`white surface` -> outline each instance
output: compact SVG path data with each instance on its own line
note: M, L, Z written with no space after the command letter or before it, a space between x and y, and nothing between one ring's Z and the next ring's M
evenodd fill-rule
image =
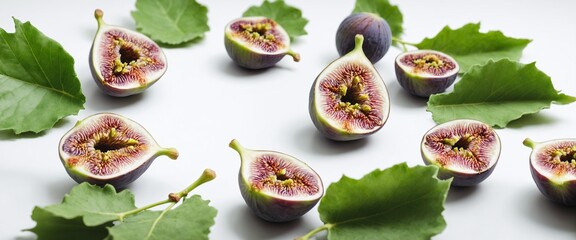
M144 94L128 98L114 98L103 95L92 80L88 64L88 54L97 24L92 14L95 8L103 8L105 22L135 28L130 13L134 8L134 1L99 0L95 1L75 1L69 0L39 1L30 0L4 1L0 10L0 28L13 32L12 16L24 21L29 21L44 33L59 42L76 60L75 68L87 100L85 107L78 115L65 118L52 129L38 135L30 134L15 136L8 132L0 132L0 181L2 188L0 195L0 239L31 239L34 235L20 230L35 226L30 217L33 207L58 203L75 183L65 172L58 157L57 148L59 139L78 120L97 112L109 111L124 115L140 123L164 146L177 147L181 156L176 162L163 157L157 159L146 173L130 187L139 206L164 199L169 192L179 191L190 183L206 168L214 169L219 177L193 191L209 200L218 211L215 224L211 229L210 239L292 239L322 224L316 208L297 221L285 224L270 224L255 218L246 207L237 187L238 154L226 145L235 137L246 147L282 151L306 161L321 175L326 186L343 175L358 178L376 168L385 168L404 161L411 166L422 163L418 147L421 137L434 123L425 108L426 102L408 96L394 79L393 62L400 49L394 48L375 66L387 84L392 104L390 118L381 131L365 140L345 143L335 143L326 140L317 133L308 115L308 91L315 77L326 65L338 56L333 39L338 25L353 9L354 1L287 1L293 5L299 7L310 21L306 28L309 34L296 40L292 48L302 55L302 62L294 63L288 56L274 68L252 73L236 67L227 56L223 44L224 26L250 6L261 4L260 0L230 1L217 0L202 1L209 9L210 30L202 41L179 48L166 48L169 67L165 76ZM576 210L553 205L541 196L533 182L528 169L529 149L521 144L526 136L538 141L564 137L575 137L574 115L576 104L562 106L556 105L535 115L511 123L508 128L498 130L503 146L500 161L491 177L477 187L450 190L444 214L448 228L433 239L573 239L576 235ZM524 52L522 63L537 61L537 67L552 77L555 88L576 96L575 70L576 32L572 24L576 19L576 2L567 0L549 1L463 1L449 0L427 1L394 1L404 14L405 41L418 42L425 37L432 37L446 25L456 28L471 22L482 22L482 31L501 30L508 36L533 39Z

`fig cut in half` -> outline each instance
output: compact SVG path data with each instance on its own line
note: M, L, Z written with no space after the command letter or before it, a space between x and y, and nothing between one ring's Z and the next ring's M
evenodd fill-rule
M429 130L424 136L421 143L421 154L426 165L435 165L439 167L438 178L443 179L453 178L452 186L473 186L483 181L490 176L496 165L499 158L501 147L501 143L499 137L492 127L480 121L468 119L457 119L437 125Z
M102 10L98 9L94 13L98 23L98 29L93 41L89 59L92 75L98 87L106 94L117 97L123 97L137 94L142 92L155 83L163 76L167 68L167 61L164 53L160 47L152 40L146 36L138 32L121 27L106 24L103 20L103 14Z
M290 48L290 37L283 27L272 19L266 17L256 16L244 17L236 19L227 24L225 28L225 47L230 58L240 66L249 69L260 69L272 67L286 55L290 55L296 63L300 60L300 54L293 52Z
M459 66L455 59L444 53L433 50L414 50L399 54L395 61L395 71L397 79L401 87L413 95L421 97L429 97L430 95L443 92L454 83L459 71Z
M572 138L558 139L550 140L543 142L535 142L528 138L523 141L524 146L532 148L530 156L530 168L533 179L539 190L544 196L553 201L566 206L576 206L576 139Z
M148 168L157 156L165 155L174 160L179 156L177 150L173 148L162 148L142 126L132 120L113 113L99 113L90 116L80 121L61 138L58 149L61 161L70 177L79 183L84 182L100 185L110 184L120 189L139 178Z
M239 153L241 160L241 165L238 177L241 194L246 203L257 216L267 221L274 222L285 222L297 219L306 213L317 204L323 195L324 191L323 184L319 175L309 166L305 163L289 155L275 151L261 150L253 150L242 147L238 141L234 139L228 145Z
M349 141L363 138L380 130L388 119L390 107L389 94L384 82L379 74L372 64L364 54L362 47L364 39L362 35L355 35L355 47L352 51L330 63L316 78L310 90L309 103L309 114L316 128L327 138L339 141Z

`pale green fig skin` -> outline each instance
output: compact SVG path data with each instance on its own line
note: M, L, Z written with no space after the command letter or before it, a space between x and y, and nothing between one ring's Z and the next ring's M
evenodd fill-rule
M380 123L372 129L361 131L356 130L358 129L344 129L341 124L330 121L328 117L319 111L323 106L319 103L317 101L316 89L321 81L323 81L322 77L324 72L339 61L354 55L362 56L361 58L365 59L365 63L371 65L365 67L373 67L368 58L364 55L363 46L364 37L360 34L355 36L355 42L356 44L354 49L331 63L319 74L313 83L309 93L309 103L308 107L309 115L316 129L325 137L331 140L338 141L352 141L362 139L379 131L385 124L388 118L390 110L390 100L387 88L376 70L374 69L374 77L373 81L381 81L381 88L378 93L385 103L385 104L380 111L382 111L382 118ZM380 106L372 106L376 108Z
M282 27L274 21L277 32L283 35L284 43L288 48L278 52L263 53L265 52L258 51L247 43L241 42L233 31L230 30L230 26L236 22L241 21L248 21L256 22L270 19L262 17L242 17L244 18L235 19L226 26L225 31L224 43L228 56L238 65L244 68L255 70L273 67L287 55L291 56L295 62L300 61L300 55L289 48L290 44L290 38Z
M98 113L87 117L77 122L74 127L64 134L61 139L58 147L59 157L63 166L70 177L78 183L86 182L97 185L102 186L109 184L113 185L116 189L122 189L138 179L150 166L155 159L160 156L166 156L174 160L178 158L179 154L175 148L164 148L159 146L148 132L140 125L134 121L117 114L109 113ZM131 162L136 164L128 164L121 168L120 172L107 175L98 175L91 172L87 169L87 165L83 164L79 159L98 158L97 161L114 161L114 157L118 154L114 151L123 151L120 149L129 146L118 147L118 149L110 149L105 151L112 160L104 160L95 156L101 154L100 152L95 152L96 148L94 142L98 142L95 136L86 137L91 130L86 129L93 127L93 123L97 121L104 121L104 117L121 121L129 128L143 136L143 139L142 154L134 157ZM84 145L90 145L94 145L95 150L83 149L81 154L75 154L70 147L80 148ZM79 136L86 138L79 143L71 145L69 141L72 138L79 138ZM109 133L109 129L102 129L103 132Z
M501 150L501 142L499 136L491 127L484 123L476 120L468 119L457 119L451 121L436 125L424 134L421 142L421 146L420 150L423 161L426 165L436 165L439 169L438 178L443 180L452 179L451 186L460 187L468 187L475 186L486 180L493 172L497 165ZM461 131L449 130L443 130L441 129L456 128L459 126L465 126L465 124L480 126L484 126L491 133L490 148L489 152L494 152L491 154L489 167L480 171L471 171L465 172L460 169L451 169L449 164L447 167L439 163L436 159L442 157L443 152L434 152L428 149L425 145L428 136L437 132L443 131L448 132L459 132Z
M560 142L565 142L570 143L574 146L576 146L576 139L556 139L543 142L534 142L531 138L526 138L523 142L524 145L532 149L532 153L530 154L529 163L531 175L537 187L541 194L551 201L561 205L573 207L576 206L576 181L575 177L564 179L560 176L556 176L560 179L553 179L553 177L547 176L539 170L535 163L535 159L538 155L538 149L546 145ZM575 155L572 159L576 159Z
M260 150L249 150L241 146L238 141L235 139L230 142L229 146L238 152L242 163L238 175L238 183L241 194L247 205L256 216L266 221L279 223L292 221L299 218L311 210L320 200L324 193L322 182L319 176L308 166L303 163L308 169L311 174L314 174L319 186L319 192L313 196L317 197L306 199L297 199L293 200L279 196L273 196L262 190L252 187L252 185L243 174L243 166L248 159L246 159L245 153L249 151L262 151ZM271 151L266 151L271 153L282 154L282 153Z

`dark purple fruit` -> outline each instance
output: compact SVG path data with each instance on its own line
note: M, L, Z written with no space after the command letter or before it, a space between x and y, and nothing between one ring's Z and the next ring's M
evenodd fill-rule
M390 106L388 91L381 77L370 61L365 56L362 49L363 43L363 35L357 35L355 48L347 54L332 62L318 75L311 88L309 100L309 114L316 128L327 138L339 141L346 141L360 139L376 132L384 125L388 118Z
M143 34L118 26L107 25L103 20L103 13L99 8L95 12L95 17L98 23L98 30L94 38L90 53L89 61L93 77L99 88L105 93L112 96L123 97L141 93L160 79L166 71L167 67L167 63L166 58L161 48L152 40Z
M287 222L298 218L306 213L317 204L324 192L322 182L320 176L311 168L305 163L293 157L286 154L274 151L258 150L252 150L242 147L237 140L231 140L229 146L238 152L241 159L241 165L238 177L240 190L243 197L246 203L258 217L271 222Z
M262 17L243 17L232 21L225 27L225 47L231 59L240 66L250 69L261 69L271 67L281 60L286 55L292 56L293 60L297 62L300 60L300 55L294 52L290 48L290 39L288 33L276 22L270 18Z
M534 142L528 138L523 141L524 146L532 148L530 156L530 168L533 179L541 193L550 200L568 206L576 206L576 139L557 139L544 142Z
M392 41L392 35L390 27L386 20L376 14L370 13L363 12L359 13L353 13L344 19L337 30L336 39L336 47L340 57L351 51L355 46L355 37L358 33L364 36L363 51L371 63L375 63L382 59L389 49Z
M453 177L452 186L473 186L485 180L493 171L500 155L501 143L498 135L490 126L480 121L465 119L460 119L443 123L436 126L429 130L424 136L421 143L421 154L426 165L435 165L439 167L438 179L448 179Z
M459 71L459 66L455 59L448 55L438 51L430 50L416 50L405 52L398 55L395 61L395 70L397 79L401 86L411 94L420 97L428 97L432 94L440 93L444 91L453 84Z
M77 182L87 182L99 185L111 184L117 188L123 188L141 176L148 168L155 158L161 155L165 155L172 159L176 159L178 155L177 149L160 147L145 129L137 123L127 118L111 113L100 113L88 117L80 121L61 138L58 149L61 161L69 175Z

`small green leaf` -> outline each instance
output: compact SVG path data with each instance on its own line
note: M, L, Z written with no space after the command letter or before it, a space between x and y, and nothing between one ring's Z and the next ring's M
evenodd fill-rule
M98 240L104 239L108 234L107 226L113 225L110 223L106 225L101 225L93 227L86 227L81 218L68 219L56 216L49 211L39 207L35 207L32 214L32 219L37 222L36 226L34 228L25 230L35 233L39 239L52 239L56 240L69 239Z
M391 29L392 35L398 39L404 32L403 27L403 16L400 10L397 6L393 5L387 0L357 0L354 8L353 13L360 12L367 12L376 14L380 16L387 21Z
M528 39L520 39L507 37L501 31L490 31L486 33L480 33L480 23L475 24L471 23L454 30L446 26L433 38L426 38L419 43L414 45L420 49L431 49L443 52L454 57L460 66L460 73L466 72L474 65L478 64L482 65L491 59L495 61L506 58L516 61L520 59L523 49L532 41Z
M126 190L117 193L113 186L109 185L102 187L86 183L82 183L70 189L72 190L65 196L63 202L60 204L48 206L45 209L56 216L71 219L82 217L86 226L95 226L121 219L121 213L136 209L134 202L134 197L132 193Z
M418 166L409 168L405 162L384 170L376 170L357 180L344 176L337 182L332 184L328 187L325 195L321 201L318 209L321 219L328 227L328 239L332 240L347 239L376 239L380 240L393 239L429 239L433 236L443 231L446 225L444 218L441 214L444 209L443 205L450 185L451 180L440 180L435 177L439 169L434 166ZM357 196L363 196L360 201Z
M74 69L74 60L63 48L60 44L46 36L28 22L22 23L14 18L15 32L11 34L0 28L0 130L12 130L17 134L24 132L33 132L37 133L51 128L59 120L70 115L75 115L84 108L85 98L81 90L81 85Z
M527 114L535 113L543 109L550 107L551 103L568 104L576 101L576 97L565 95L554 89L550 77L536 68L535 63L523 64L505 59L495 62L490 60L486 65L474 67L456 83L452 92L430 96L428 103L427 111L431 112L435 122L440 123L455 119L466 118L479 120L493 126L504 127L511 121L519 118Z
M136 10L132 12L132 16L136 23L137 30L148 36L155 41L167 44L175 45L190 41L204 37L204 33L210 30L208 24L207 7L196 2L196 0L136 0Z
M174 209L165 211L145 211L133 216L128 217L121 223L109 229L111 236L115 239L139 239L143 240L162 239L194 239L196 240L207 239L210 232L210 227L215 223L214 219L217 213L216 209L208 205L209 201L203 200L197 194L184 200L182 204Z
M259 6L253 6L248 9L243 13L242 17L253 16L262 16L267 17L274 20L285 29L292 40L300 36L307 34L305 27L309 21L302 16L301 10L295 7L288 5L282 0L277 0L273 2L267 0L263 0L265 1Z

